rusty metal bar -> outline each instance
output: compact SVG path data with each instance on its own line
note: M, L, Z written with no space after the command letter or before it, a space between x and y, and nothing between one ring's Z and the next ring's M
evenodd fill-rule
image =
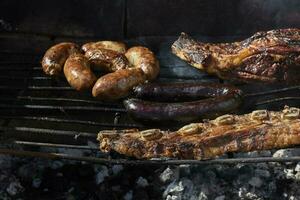
M48 159L59 160L69 160L82 161L100 164L113 164L136 165L180 165L184 164L197 165L225 164L249 163L273 162L300 162L300 156L288 157L276 158L270 157L248 158L240 158L220 159L208 160L204 161L198 160L141 160L116 159L102 158L95 157L77 156L59 153L46 153L42 152L26 151L7 149L0 149L0 154L6 154L14 156L25 157L35 157Z
M64 102L80 103L89 104L94 104L104 106L122 106L122 104L112 103L105 102L97 100L90 100L71 98L64 98L46 97L42 97L24 96L16 96L18 97L12 98L2 97L0 100L10 101L14 101L17 99L21 100L36 101L47 101Z
M67 87L59 86L61 87L45 86L18 86L2 85L1 87L0 85L0 89L3 90L34 90L43 91L48 90L46 91L52 90L50 91L55 90L64 91L66 90L71 91L75 91L72 87L66 86Z
M25 120L29 120L46 121L60 123L69 123L80 124L96 126L110 127L135 128L143 128L144 126L137 124L122 124L106 123L102 123L93 121L79 120L65 119L59 118L43 117L25 116L1 116L0 114L0 119L8 119Z
M300 101L300 97L283 97L281 98L276 98L268 100L262 101L255 103L256 107L258 105L263 105L272 103L284 101L289 100Z
M13 141L12 143L19 145L36 146L40 147L57 148L69 148L74 149L91 150L99 150L99 148L95 147L86 146L82 145L72 145L62 144L46 143L35 142L21 141Z
M83 110L90 111L94 111L113 112L126 112L126 109L124 108L114 108L104 107L86 106L61 106L43 105L35 105L37 104L31 105L27 104L23 105L18 105L4 104L0 104L0 109L37 109L56 110L78 110L82 111Z
M262 92L252 93L243 95L245 96L243 97L259 96L263 95L267 95L276 93L289 91L293 90L300 89L300 88L299 84L298 86L284 87L286 88L275 89Z
M73 131L60 130L48 129L37 128L27 127L0 127L0 131L10 131L27 132L36 133L53 135L70 136L75 138L80 136L81 137L94 138L96 137L96 133L83 132ZM0 133L0 137L2 134L4 133Z

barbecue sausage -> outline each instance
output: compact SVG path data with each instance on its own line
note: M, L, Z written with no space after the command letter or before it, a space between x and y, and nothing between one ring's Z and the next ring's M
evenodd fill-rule
M130 99L124 100L124 105L128 113L133 119L144 122L185 122L183 123L196 121L202 119L210 119L233 111L240 106L241 102L242 102L241 97L238 93L230 93L226 95L213 98L200 100L196 101L182 102L175 103L157 102L147 101L136 99Z
M90 42L85 44L80 48L85 52L89 51L87 50L96 49L106 49L115 51L119 53L123 53L123 55L126 51L126 46L123 42L111 41L99 41L97 42Z
M107 74L99 78L93 88L92 92L93 96L99 98L97 99L106 100L115 100L121 98L126 97L132 89L135 86L145 81L145 76L143 72L140 68L132 68L130 69L122 69L117 71L113 73Z
M67 80L71 86L75 89L79 91L80 91L91 89L96 80L96 77L92 71L91 71L88 59L83 55L81 54L72 54L66 61L64 67L64 73Z
M141 68L145 74L147 79L148 80L152 80L156 78L159 72L159 65L158 61L152 51L151 51L147 48L139 46L135 47L133 47L128 50L125 55L129 61L129 63L135 67L136 68Z
M92 92L93 96L103 100L114 100L122 98L128 95L134 86L143 83L147 80L152 80L158 75L159 71L159 65L154 55L148 48L142 47L132 47L127 51L125 55L129 61L130 67L127 69L122 69L99 78L93 88Z
M192 122L198 120L216 117L222 114L225 114L234 110L242 103L242 91L235 87L227 85L213 83L149 83L135 87L134 92L138 98L157 101L160 102L146 101L135 99L129 99L124 101L124 105L131 117L137 120L145 122L162 122L166 121L179 122ZM186 102L180 102L172 103L173 101L183 100ZM208 99L201 99L204 97Z
M93 48L88 50L85 53L85 55L89 60L91 64L91 67L96 69L100 69L106 72L113 72L122 69L128 68L129 64L127 59L123 54L116 51L111 50L107 49L99 49L95 48L94 50Z
M157 101L162 102L171 102L188 101L199 100L204 98L215 97L225 95L231 92L235 92L241 94L240 90L230 85L213 83L203 83L199 82L185 83L180 82L176 83L148 83L139 85L134 88L133 92L135 97L140 99Z
M57 75L61 73L66 60L71 54L78 53L80 52L79 47L79 46L73 43L65 42L64 43L60 43L53 46L47 50L42 60L42 67L44 72L49 75Z

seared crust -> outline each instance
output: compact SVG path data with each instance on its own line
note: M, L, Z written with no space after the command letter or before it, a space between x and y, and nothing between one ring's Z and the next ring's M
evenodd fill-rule
M92 49L106 49L118 52L119 53L123 53L123 55L126 51L126 46L123 42L113 41L100 41L96 42L90 42L85 44L80 48L85 52L86 52Z
M99 98L97 99L106 100L115 100L124 97L126 97L132 89L133 87L145 81L145 77L143 71L139 68L133 68L129 69L122 69L117 71L113 73L107 74L98 79L96 83L93 88L92 92L93 96Z
M159 71L159 65L154 55L148 48L142 47L132 47L127 51L125 55L129 62L130 67L127 69L122 69L99 78L93 88L92 92L93 96L103 100L112 100L119 99L125 97L129 94L133 87L145 82L147 80L153 80L158 75Z
M141 68L145 74L147 79L148 80L152 80L156 78L159 73L159 63L152 51L145 47L137 46L135 47L133 47L128 50L125 55L129 61L130 64L136 68Z
M162 131L156 129L148 130L145 138L144 131L133 130L119 131L109 131L114 133L114 137L110 137L105 131L100 131L97 138L100 142L100 150L107 152L113 150L125 155L146 159L164 157L170 157L182 159L196 159L201 160L214 158L229 152L244 152L256 150L264 150L289 147L300 144L300 116L298 108L293 108L285 107L283 111L279 112L275 112L263 110L255 111L249 114L241 115L227 115L221 116L213 120L202 123L197 123L188 125L174 132ZM152 132L154 137L150 137Z
M124 55L123 53L119 53L119 52L107 49L99 49L95 48L97 49L90 49L85 52L85 55L89 60L93 68L96 68L101 69L106 72L113 72L122 69L128 68L129 64L127 59Z
M92 71L91 72L90 66L88 60L84 55L80 54L72 54L66 61L64 67L64 73L67 80L72 87L77 90L81 91L91 89L96 80L96 77Z
M209 73L214 74L224 79L234 79L245 82L256 81L271 83L275 82L294 83L300 82L299 74L300 60L300 29L281 29L264 32L258 32L251 37L240 42L214 44L197 42L183 32L178 40L172 45L172 52L180 58L186 61L196 68L202 69Z
M68 57L72 54L80 52L79 47L79 46L73 43L65 42L53 46L47 50L42 60L42 67L44 72L49 75L57 75L61 73L65 62Z

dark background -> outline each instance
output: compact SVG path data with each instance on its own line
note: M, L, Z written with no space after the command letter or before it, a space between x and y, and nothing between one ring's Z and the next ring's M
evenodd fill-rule
M81 0L53 0L49 1L31 0L0 0L0 31L3 33L10 33L35 34L43 36L56 37L76 37L110 39L123 39L134 38L142 36L176 36L183 31L193 35L218 36L238 35L243 36L247 36L257 31L277 28L292 27L299 27L300 23L300 1L296 0L181 0L89 0L85 1Z

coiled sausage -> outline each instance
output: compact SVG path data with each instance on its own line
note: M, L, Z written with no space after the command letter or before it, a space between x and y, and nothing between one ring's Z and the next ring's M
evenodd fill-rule
M57 75L61 73L65 62L70 55L76 53L80 53L79 46L73 43L68 42L64 42L53 46L47 50L42 60L42 67L44 72L49 75Z
M75 89L79 91L87 90L92 88L96 80L96 77L92 71L91 71L88 59L83 55L81 54L72 54L66 61L64 67L64 73L67 80L71 86Z
M153 53L147 48L138 46L139 47L133 47L128 50L125 55L128 60L130 65L128 69L122 69L99 78L93 88L92 92L93 96L103 100L115 100L127 96L134 86L143 83L147 80L152 80L158 75L159 71L159 65Z

